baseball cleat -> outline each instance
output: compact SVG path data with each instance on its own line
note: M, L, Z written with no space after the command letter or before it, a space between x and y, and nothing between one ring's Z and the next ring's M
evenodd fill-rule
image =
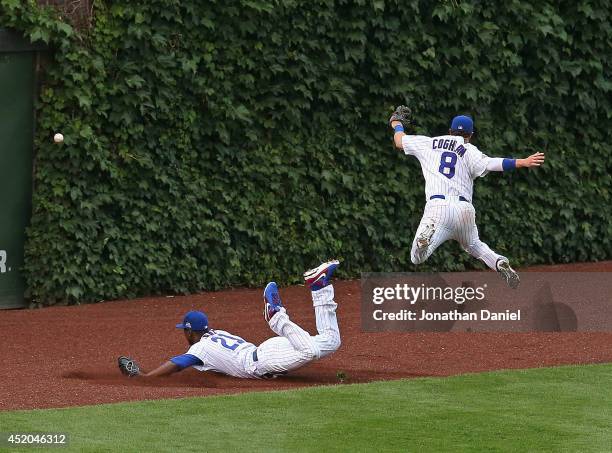
M264 290L264 298L265 302L264 309L264 317L267 322L283 307L277 285L275 282L269 282Z
M329 285L333 273L339 264L339 260L332 260L321 264L316 268L306 271L304 274L305 283L310 287L311 291L317 291Z
M519 286L520 282L519 276L515 270L511 267L508 260L504 258L499 258L496 264L497 269L501 276L506 282L510 288L515 289Z
M424 230L421 232L417 238L417 248L421 250L425 249L430 245L431 239L435 231L435 225L432 223L426 225Z

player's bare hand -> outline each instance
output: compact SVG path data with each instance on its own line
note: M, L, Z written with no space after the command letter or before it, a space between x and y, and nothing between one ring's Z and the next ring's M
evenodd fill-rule
M529 168L530 167L536 167L540 166L544 163L545 157L544 153L538 152L524 159L520 159L520 166L523 167Z

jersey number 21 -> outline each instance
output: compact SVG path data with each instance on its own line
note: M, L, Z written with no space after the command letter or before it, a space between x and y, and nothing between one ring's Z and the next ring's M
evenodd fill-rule
M211 337L211 341L215 342L219 342L224 348L229 349L233 351L237 349L239 345L246 342L242 338L229 335L225 334L220 334L218 333Z

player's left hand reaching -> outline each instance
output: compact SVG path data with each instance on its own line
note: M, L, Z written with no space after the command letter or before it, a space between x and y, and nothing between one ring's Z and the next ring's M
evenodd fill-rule
M540 166L544 163L545 157L544 153L537 152L524 159L516 159L516 167L524 167L522 168L536 167Z

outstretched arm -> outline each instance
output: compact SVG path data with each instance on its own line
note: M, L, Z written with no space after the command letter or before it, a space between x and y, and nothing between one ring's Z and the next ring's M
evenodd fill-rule
M168 361L148 373L141 369L139 374L136 376L145 378L152 377L157 377L166 376L172 374L181 370L182 368L170 361Z
M172 374L190 366L203 363L200 359L190 354L184 354L179 356L174 357L168 361L151 371L147 372L141 368L135 360L130 357L124 356L120 356L118 359L118 365L121 373L127 376L145 378L166 376Z
M189 353L186 353L172 358L168 361L152 371L147 373L141 370L139 375L145 377L153 377L166 376L182 370L183 369L196 365L203 365L202 360L194 355Z
M486 167L486 171L505 171L512 170L516 168L522 168L537 167L542 165L545 159L544 153L538 152L523 159L492 158L489 158Z

